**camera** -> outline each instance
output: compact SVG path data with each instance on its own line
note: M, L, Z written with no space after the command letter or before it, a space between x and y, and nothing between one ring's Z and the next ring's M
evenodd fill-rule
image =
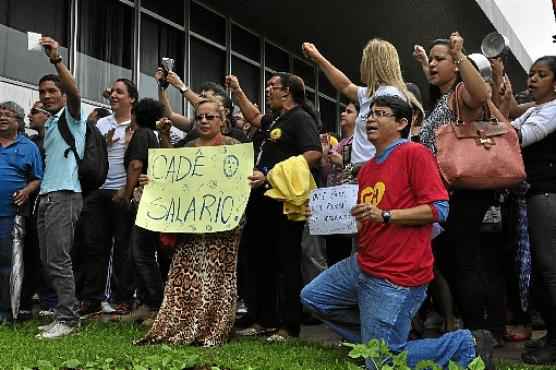
M160 66L163 68L165 77L166 78L169 72L172 72L174 67L175 60L171 58L163 57L161 60ZM159 80L159 84L162 88L166 89L168 87L169 83L165 79L163 80Z

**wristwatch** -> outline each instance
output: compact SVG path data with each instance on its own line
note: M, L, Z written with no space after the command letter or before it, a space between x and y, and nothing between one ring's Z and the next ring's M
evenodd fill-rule
M186 86L184 86L180 88L180 91L183 96L190 88Z
M58 58L52 59L50 59L50 63L51 63L55 65L61 62L63 61L61 60L63 60L61 56L58 56Z
M391 216L392 216L390 211L383 211L382 214L383 222L384 224L388 224L390 222Z

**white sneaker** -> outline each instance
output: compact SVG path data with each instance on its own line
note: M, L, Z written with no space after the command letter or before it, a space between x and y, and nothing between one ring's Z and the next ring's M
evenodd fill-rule
M53 321L48 324L39 326L38 325L38 330L42 332L50 330L56 323L56 320Z
M54 339L69 335L77 328L75 327L69 326L62 322L56 322L52 327L45 331L39 334L37 334L36 338L41 339Z
M116 311L116 310L110 303L106 301L102 301L101 304L101 308L103 313L110 314Z
M239 315L243 315L247 314L247 307L243 300L238 300L236 308L236 313Z
M54 309L50 309L46 310L43 310L39 311L38 315L42 318L54 317L55 314Z

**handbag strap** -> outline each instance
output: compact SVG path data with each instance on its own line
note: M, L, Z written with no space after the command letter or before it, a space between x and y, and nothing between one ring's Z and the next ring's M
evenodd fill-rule
M454 92L455 96L456 112L456 125L460 125L464 123L463 119L461 118L461 114L459 98L461 89L464 87L464 83L462 81L456 85ZM499 118L495 113L494 115L490 107L490 103L488 99L483 105L483 111L485 116L489 117L489 120L496 124L500 123L499 122Z

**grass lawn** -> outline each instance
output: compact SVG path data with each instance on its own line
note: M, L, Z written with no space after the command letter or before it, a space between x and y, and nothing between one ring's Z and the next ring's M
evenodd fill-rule
M39 341L33 337L37 332L37 322L29 322L15 327L0 326L0 369L12 369L39 368L43 370L51 370L63 368L114 369L174 369L193 368L199 365L216 366L221 369L246 370L312 370L349 370L360 369L354 361L347 357L348 350L298 341L279 344L267 344L261 339L236 339L221 347L207 349L189 346L133 346L132 341L141 337L144 332L142 327L124 324L93 322L82 327L79 334L53 341ZM514 363L499 363L498 369L527 369L525 365ZM548 368L537 367L539 370Z

